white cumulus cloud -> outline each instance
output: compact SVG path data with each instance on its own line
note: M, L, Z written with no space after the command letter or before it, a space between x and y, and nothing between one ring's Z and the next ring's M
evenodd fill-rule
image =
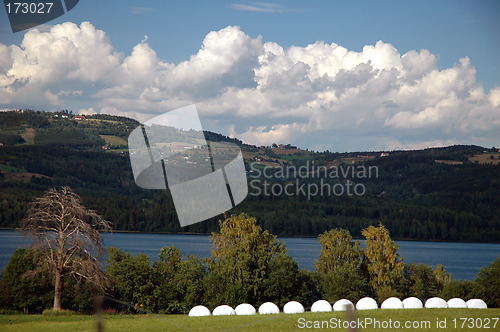
M500 126L500 87L485 91L477 80L473 60L466 57L458 59L454 67L439 69L437 56L426 50L412 50L402 55L392 44L380 41L373 45L367 45L359 52L349 50L339 44L314 41L304 47L293 46L286 48L274 42L263 42L260 36L253 38L235 25L207 33L198 51L182 62L175 64L165 62L149 45L146 37L135 46L129 56L116 51L106 33L86 21L79 25L68 23L53 26L49 31L41 32L35 29L27 32L21 45L0 45L0 108L69 109L73 107L81 112L98 112L125 115L144 121L160 113L194 103L211 130L234 135L254 144L290 143L304 147L337 151L420 147L428 145L462 144L498 145Z

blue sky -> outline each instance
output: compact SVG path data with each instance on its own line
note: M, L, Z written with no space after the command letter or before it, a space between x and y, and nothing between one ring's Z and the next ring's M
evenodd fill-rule
M110 111L135 117L143 121L170 108L194 102L213 130L234 134L252 143L294 143L303 147L341 151L348 150L406 148L464 143L490 145L499 145L497 95L500 91L500 37L500 1L280 1L266 2L234 1L81 1L71 12L39 28L42 33L51 33L51 27L71 21L81 30L81 22L88 21L93 28L90 33L104 32L107 40L103 47L110 47L109 56L118 55L102 70L106 75L78 76L71 67L60 78L69 82L57 84L45 78L36 85L32 70L43 73L43 67L27 69L15 66L15 62L0 64L0 73L13 88L21 82L29 82L20 89L16 88L0 93L0 109L27 107L51 110L62 108L94 112ZM154 51L157 71L165 70L165 77L176 77L187 84L159 83L153 87L157 97L132 109L125 109L127 104L115 92L119 90L125 95L124 76L114 70L132 56L133 49L138 48L136 60L145 61L139 55ZM248 47L248 52L229 62L230 66L213 67L223 73L209 72L196 76L197 65L189 60L198 53L211 32L221 32L214 36L213 45ZM371 62L371 69L344 64L323 69L330 53L341 48L360 56L355 65ZM4 8L0 12L0 44L20 46L27 32L11 33ZM282 106L277 96L295 88L283 86L284 81L304 76L309 77L288 100L308 91L297 103L304 107L293 107L284 102ZM392 59L376 66L375 61L395 51L401 58L409 52L417 51L411 70ZM280 46L286 53L281 60L261 59L263 54L282 52L274 48L270 51L271 44ZM394 90L383 97L369 86L383 87L387 80L392 80ZM151 90L143 87L162 79L152 74L133 90L143 89L142 98ZM365 95L373 96L373 113L355 101ZM251 109L246 98L253 100L263 98L262 107L270 110ZM346 88L358 89L356 96L339 98ZM336 47L306 49L319 41ZM410 79L407 73L426 66L425 71ZM215 46L210 52L208 67L219 48ZM247 75L256 68L260 68L260 78ZM455 86L443 87L442 81L456 80ZM330 77L328 88L320 78L326 73ZM412 99L427 98L428 104L417 104ZM450 117L464 120L451 124L447 123ZM417 78L427 87L415 88ZM432 89L443 89L439 97L433 94ZM13 92L24 93L26 99L15 97ZM389 78L391 68L401 73ZM371 54L366 46L378 46ZM219 111L213 105L218 103L225 105ZM69 33L74 30L65 25L64 33ZM173 102L157 101L160 96ZM324 97L329 93L336 93L336 97ZM174 68L185 61L187 66ZM14 80L15 74L26 71ZM299 62L307 67L294 66ZM370 127L365 123L379 123ZM426 49L430 55L419 52ZM381 110L384 104L389 111ZM368 77L367 71L376 76Z
M488 88L500 85L500 64L498 60L500 52L500 1L494 0L464 1L460 0L422 1L399 0L395 1L273 1L275 12L262 12L246 10L236 10L234 5L241 4L259 8L258 2L244 1L153 1L121 0L119 7L116 1L81 0L76 9L49 23L56 24L68 21L78 23L88 21L108 34L117 50L127 53L147 34L149 43L162 59L176 63L184 60L197 51L204 37L209 31L218 30L230 25L238 25L253 38L262 35L264 41L274 41L285 47L293 45L303 46L318 40L329 43L334 42L351 50L360 51L364 45L373 44L380 40L392 44L402 53L412 50L427 49L439 56L439 65L444 68L453 65L460 57L469 56L478 71L478 79ZM24 33L12 33L4 10L0 10L0 42L5 44L20 43Z

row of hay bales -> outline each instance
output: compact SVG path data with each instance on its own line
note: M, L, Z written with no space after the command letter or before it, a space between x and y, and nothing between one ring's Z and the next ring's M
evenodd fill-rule
M402 301L398 298L394 297L390 297L383 302L380 307L382 309L411 309L432 308L458 308L487 309L486 303L480 299L471 299L466 302L459 298L453 298L447 301L438 297L433 297L426 300L424 305L420 299L413 297L406 298ZM243 303L234 308L228 305L221 305L217 307L211 312L207 307L200 305L194 307L190 310L189 316L194 317L215 315L213 316L228 315L254 315L258 312L260 314L276 314L280 313L279 307L275 304L271 302L267 302L260 305L257 311L253 305L247 303ZM319 312L344 311L349 309L366 310L373 310L379 308L377 303L372 297L364 297L358 301L355 306L350 300L344 299L338 300L332 306L327 300L319 300L313 303L311 307L311 312ZM304 305L296 301L290 301L284 305L283 310L285 314L305 313Z

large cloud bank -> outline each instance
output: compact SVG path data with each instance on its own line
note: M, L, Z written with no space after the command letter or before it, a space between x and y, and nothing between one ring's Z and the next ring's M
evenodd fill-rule
M224 131L253 144L290 143L315 149L346 150L376 150L447 145L462 143L489 145L498 144L500 128L500 86L486 92L476 80L476 72L469 58L460 58L452 68L438 68L438 57L427 50L411 51L401 55L393 45L381 41L364 47L361 52L351 51L334 43L315 42L304 47L293 46L286 49L274 42L263 43L261 37L253 38L234 25L206 35L198 52L184 62L173 64L160 59L145 39L134 47L130 55L116 52L105 32L97 29L88 21L78 26L72 23L57 24L49 32L29 31L20 46L0 44L0 108L68 109L126 115L144 121L160 113L194 103L206 121L208 129Z

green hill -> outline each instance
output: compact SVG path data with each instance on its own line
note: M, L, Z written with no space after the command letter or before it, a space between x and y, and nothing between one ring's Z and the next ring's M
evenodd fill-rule
M288 145L261 147L245 144L240 140L215 133L205 132L206 139L213 142L230 142L241 146L249 176L250 194L233 212L246 212L256 217L263 227L280 236L315 236L327 229L338 227L348 228L354 236L359 236L362 229L372 224L384 223L394 238L436 240L500 242L500 160L498 151L477 146L457 146L411 151L392 151L339 153L307 151ZM78 121L69 111L53 113L26 110L22 112L0 112L0 227L16 228L26 212L28 203L49 187L68 185L83 197L85 204L111 221L115 230L158 232L210 232L217 228L217 218L183 228L179 226L173 202L168 191L143 190L134 184L126 143L129 133L140 124L132 119L108 115L92 115ZM363 196L326 194L309 197L297 188L346 188L358 184L364 188ZM290 197L275 192L288 184L296 191ZM360 177L361 170L371 168L378 171L370 177ZM328 176L332 170L337 170L337 177ZM301 177L292 171L303 170ZM288 177L283 176L286 169Z

